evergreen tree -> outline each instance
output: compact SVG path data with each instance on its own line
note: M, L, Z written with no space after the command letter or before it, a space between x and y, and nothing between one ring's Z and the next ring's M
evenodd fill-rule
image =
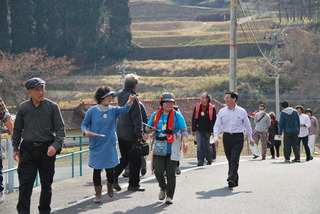
M10 0L9 3L11 14L11 25L12 53L20 53L28 51L35 46L34 39L34 30L33 7L34 5L32 0Z
M35 46L41 48L43 48L47 46L49 41L48 40L48 15L49 10L48 5L48 0L34 0L34 12L35 30Z
M106 49L108 57L109 58L117 60L125 58L128 55L131 45L132 34L130 29L131 21L129 9L128 0L120 0L116 1L110 0L106 0L105 3L108 9L109 13L109 23L108 40L106 45Z
M10 41L8 23L8 9L7 0L0 0L0 50L7 52L11 51L10 50Z

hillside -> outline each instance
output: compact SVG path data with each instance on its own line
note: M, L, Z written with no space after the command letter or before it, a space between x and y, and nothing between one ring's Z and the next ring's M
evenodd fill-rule
M229 18L228 15L229 13L227 9L222 9L199 7L192 7L184 6L169 4L165 2L140 1L139 1L135 1L130 3L130 10L133 23L142 22L148 22L171 21L211 21L215 20L224 21Z
M229 29L229 22L213 20L207 21L195 21L199 14L218 14L222 12L217 9L189 8L176 5L170 5L163 3L166 1L141 1L135 0L130 3L132 19L131 28L135 47L140 52L135 60L124 61L129 67L127 71L134 72L141 76L138 94L140 99L158 99L163 90L174 92L177 97L197 97L202 91L208 91L217 99L222 101L223 92L228 90L229 80L229 61L228 57ZM238 92L244 94L239 101L240 105L254 108L260 103L266 103L269 109L274 109L275 79L265 73L255 59L246 58L251 52L251 48L257 45L243 46L247 42L242 32L239 28L237 38L239 46L238 53L239 58L237 68ZM116 89L121 89L119 71L113 66L99 68L95 73L89 69L81 75L70 75L64 80L56 80L48 85L48 96L54 100L60 101L92 98L94 89L102 85L109 85ZM302 95L308 93L303 89L308 85L314 88L317 84L319 75L312 74L315 78L306 79L304 72L288 73L285 67L280 76L280 88L281 100L286 99L293 105L300 104L320 111L318 103L319 97L312 91L310 96ZM273 19L257 19L253 23L258 40L263 42L263 37L273 31ZM244 30L249 40L253 41L248 27L244 25ZM177 52L187 53L183 59L177 60ZM204 55L211 55L211 59L201 60ZM162 55L162 60L146 60L153 59ZM293 31L288 35L292 38L297 32ZM265 61L261 59L262 66L266 66ZM265 50L269 50L271 46L265 46ZM245 49L243 51L241 44Z

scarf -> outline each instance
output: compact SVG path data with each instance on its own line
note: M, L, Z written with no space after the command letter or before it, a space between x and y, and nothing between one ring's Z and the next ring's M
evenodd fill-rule
M172 109L169 113L167 123L167 129L169 129L173 131L174 129L174 110ZM163 112L163 107L160 107L155 116L154 117L153 122L154 120L154 127L157 127L158 125L159 120L161 115ZM174 142L174 135L173 133L171 134L167 134L167 142L170 143Z

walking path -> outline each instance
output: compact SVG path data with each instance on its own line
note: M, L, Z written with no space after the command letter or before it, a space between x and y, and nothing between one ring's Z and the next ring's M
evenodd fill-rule
M64 213L68 214L81 213L114 213L118 214L125 213L133 214L168 213L191 213L207 214L217 213L221 214L228 213L260 213L305 213L320 213L319 193L320 189L319 181L320 175L320 157L308 162L303 159L301 163L285 163L283 158L273 160L269 159L264 161L254 160L250 157L241 157L239 172L240 177L239 186L231 190L227 186L226 180L228 167L226 157L220 156L211 166L196 167L197 159L184 159L181 163L182 174L177 176L177 186L172 205L166 205L158 199L159 187L153 175L148 172L146 176L141 177L141 186L146 188L146 192L131 192L126 190L127 178L121 178L119 182L123 189L110 199L105 192L103 196L103 203L99 204L92 203L94 191L92 181L92 175L87 175L54 183L53 188L52 208L53 213ZM5 203L0 204L0 213L8 214L17 212L15 207L18 199L18 192L6 195ZM37 205L39 198L40 188L35 188L33 192L31 213L37 213ZM106 184L102 189L106 192Z

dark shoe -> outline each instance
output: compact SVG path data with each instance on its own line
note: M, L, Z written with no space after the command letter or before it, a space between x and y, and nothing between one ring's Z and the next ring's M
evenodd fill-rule
M124 172L122 175L122 176L126 178L129 177L129 173Z
M228 186L229 188L233 188L235 186L235 182L234 182L231 180L228 181Z
M271 159L275 159L274 155L273 157L272 155Z
M260 156L253 155L253 159L256 159Z
M299 162L301 161L297 159L293 159L292 162Z
M177 175L180 175L181 174L181 170L180 170L179 166L177 166L175 171Z
M121 188L119 184L117 183L119 182L114 181L113 185L112 183L113 189L114 189L118 191L121 191Z
M146 173L148 171L144 168L142 169L141 170L141 174L143 177Z
M197 166L204 166L204 164L202 163L198 163Z
M207 165L211 165L212 163L212 161L207 161Z
M310 160L313 160L313 156L310 156Z
M265 160L267 158L263 157L262 156L262 160Z
M285 160L285 162L290 162L290 160Z
M129 191L145 191L145 188L143 188L139 186L136 187L134 186L129 185L128 188Z
M310 161L310 158L307 158L306 161Z

